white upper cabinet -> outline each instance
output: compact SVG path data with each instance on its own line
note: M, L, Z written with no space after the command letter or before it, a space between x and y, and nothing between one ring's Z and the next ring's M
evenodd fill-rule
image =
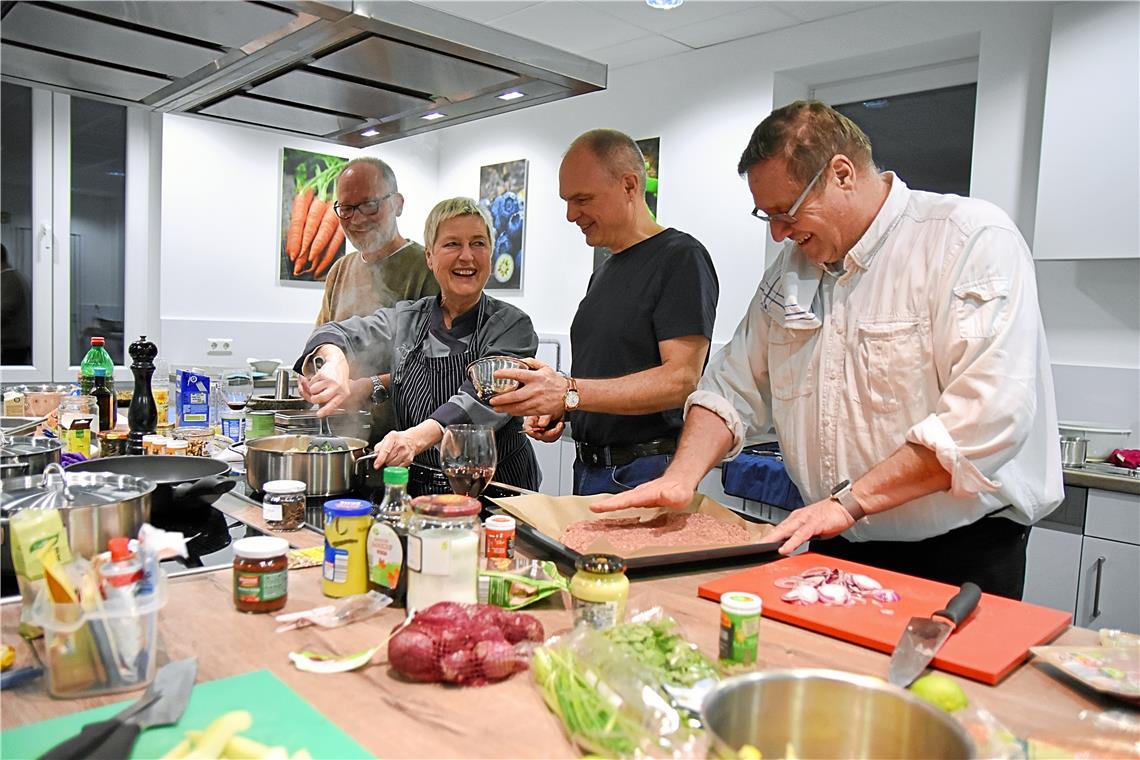
M1132 2L1075 2L1058 5L1054 12L1045 100L1034 246L1036 259L1107 259L1140 257L1140 100L1140 4Z

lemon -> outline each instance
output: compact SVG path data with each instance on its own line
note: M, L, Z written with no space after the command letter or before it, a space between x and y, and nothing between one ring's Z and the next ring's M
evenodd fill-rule
M762 754L754 745L746 744L741 747L737 754L738 760L762 760Z
M909 688L915 694L926 701L946 711L951 713L964 708L969 704L966 694L957 682L948 676L935 673L931 673L920 678L913 682Z
M7 670L14 663L15 657L15 651L13 647L6 645L0 645L0 670Z

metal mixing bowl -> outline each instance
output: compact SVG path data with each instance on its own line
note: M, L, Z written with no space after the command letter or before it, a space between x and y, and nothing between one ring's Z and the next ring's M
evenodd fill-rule
M782 671L758 672L725 680L706 698L702 710L703 723L714 737L733 753L745 745L752 745L766 758L784 758L791 750L797 758L974 758L977 750L967 733L953 717L908 692L874 678L829 670L798 669Z
M479 398L485 401L499 393L504 393L519 388L519 382L515 380L494 378L494 373L501 369L529 369L528 365L520 359L509 356L489 356L478 359L467 366L467 375L471 379Z

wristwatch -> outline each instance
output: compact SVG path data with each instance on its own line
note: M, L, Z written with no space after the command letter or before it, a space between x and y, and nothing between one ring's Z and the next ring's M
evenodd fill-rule
M852 484L850 480L844 480L834 486L829 497L843 506L856 522L867 515L853 492Z
M370 376L372 387L372 392L370 397L372 404L379 404L385 402L389 397L389 393L388 389L383 383L379 375Z
M565 411L573 411L580 405L580 398L575 379L568 375L564 375L568 382L569 386L564 395L564 407Z

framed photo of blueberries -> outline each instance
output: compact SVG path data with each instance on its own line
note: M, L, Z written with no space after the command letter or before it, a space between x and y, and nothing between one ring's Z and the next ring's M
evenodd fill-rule
M480 170L479 202L490 214L494 228L494 239L491 259L491 275L485 288L489 290L522 292L525 261L525 209L528 163L526 158L497 164L482 166Z

